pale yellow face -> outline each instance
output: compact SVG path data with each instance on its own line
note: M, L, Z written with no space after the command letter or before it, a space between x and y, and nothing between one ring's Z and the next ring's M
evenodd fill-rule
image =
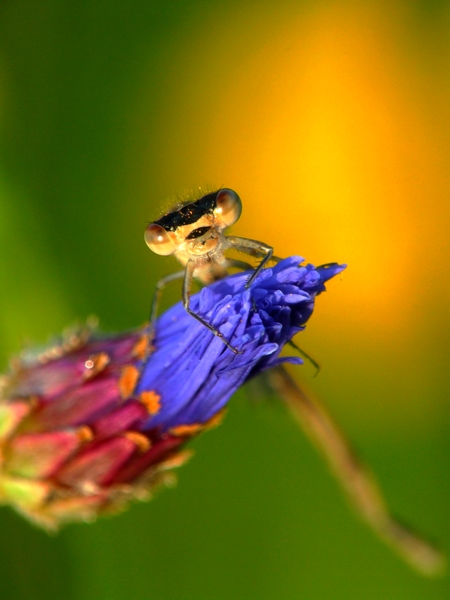
M168 233L177 245L177 249L175 253L178 259L181 254L185 254L194 256L201 256L214 250L218 246L221 234L225 227L216 217L214 213L210 213L200 218L195 223L178 227L176 231Z

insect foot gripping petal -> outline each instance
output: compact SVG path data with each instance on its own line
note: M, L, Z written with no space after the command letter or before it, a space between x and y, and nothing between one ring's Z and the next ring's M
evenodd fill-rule
M217 424L230 397L237 388L254 375L285 360L278 355L285 343L303 328L314 308L315 296L324 290L324 282L342 270L341 265L322 273L310 265L300 267L301 258L292 257L263 272L249 289L244 288L248 273L230 276L211 285L192 298L193 308L233 342L241 354L229 352L221 340L186 312L180 302L158 320L151 353L147 352L148 339L145 329L105 337L92 331L61 342L42 354L20 359L3 379L0 389L0 502L11 505L37 523L47 528L56 528L67 521L85 521L123 509L131 500L149 498L156 485L173 481L170 470L182 464L190 455L181 448L193 437Z

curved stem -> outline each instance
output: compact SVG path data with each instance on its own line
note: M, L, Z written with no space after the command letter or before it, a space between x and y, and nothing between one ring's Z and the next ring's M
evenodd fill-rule
M424 575L431 576L440 574L446 568L446 560L443 553L422 537L394 518L389 511L378 483L368 468L358 459L349 442L323 406L300 389L285 368L281 366L267 372L267 379L270 386L286 403L298 422L324 456L332 472L359 516L373 529L375 533L398 552L406 562Z

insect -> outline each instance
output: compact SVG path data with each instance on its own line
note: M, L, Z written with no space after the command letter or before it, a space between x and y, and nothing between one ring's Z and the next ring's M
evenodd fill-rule
M228 249L233 248L250 256L261 259L246 283L247 289L269 260L280 260L273 256L273 248L263 242L241 237L223 235L226 228L236 223L242 213L242 203L238 194L231 189L221 188L193 202L187 202L146 227L145 234L145 242L152 251L159 255L174 255L185 268L165 277L158 282L151 308L150 323L152 328L156 320L159 301L163 289L168 283L177 279L183 279L182 300L186 311L216 335L235 355L240 352L218 330L190 308L190 293L194 276L205 285L225 276L228 268L253 269L248 262L227 258L224 253Z

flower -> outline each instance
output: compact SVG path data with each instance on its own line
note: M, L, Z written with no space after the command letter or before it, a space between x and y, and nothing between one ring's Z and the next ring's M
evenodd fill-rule
M183 447L190 438L218 423L229 398L246 381L264 370L286 361L301 363L301 358L281 358L280 353L285 344L304 327L314 309L315 296L325 290L324 283L346 267L335 264L322 266L302 265L300 257L291 257L261 272L249 289L245 289L248 273L232 275L205 288L191 299L191 308L219 330L240 352L232 353L220 339L186 312L181 303L168 310L157 322L155 335L149 347L147 327L114 336L99 335L90 326L71 332L44 352L26 355L15 361L9 374L3 377L0 388L0 502L7 503L44 527L55 528L67 521L90 520L101 514L114 512L125 507L132 498L149 498L156 484L172 482L171 469L182 464L190 455Z

